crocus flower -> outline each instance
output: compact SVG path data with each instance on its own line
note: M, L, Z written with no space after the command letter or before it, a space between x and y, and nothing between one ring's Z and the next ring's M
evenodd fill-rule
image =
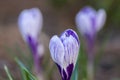
M70 80L70 78L71 76L76 63L78 55L80 43L78 36L75 31L72 30L72 29L68 29L66 30L62 33L60 37L59 37L56 35L53 36L50 41L49 46L50 51L51 55L51 56L53 60L56 64L58 66L60 73L62 77L62 80Z
M95 38L97 33L103 26L105 22L106 18L106 13L104 9L100 9L97 11L96 11L92 8L88 6L86 7L85 7L77 13L76 18L75 17L77 27L80 32L86 39L88 44L89 50L88 49L89 53L91 52L89 51L93 49ZM89 56L94 56L92 55L90 54L91 55Z
M75 21L76 19L76 24L78 29L81 33L83 35L87 37L93 38L96 34L103 26L105 22L106 18L106 13L104 9L100 9L97 11L96 12L93 8L89 7L86 7L84 8L78 12L78 14L76 16Z
M103 27L106 19L106 13L104 9L100 9L97 11L96 11L92 8L88 6L89 7L86 7L81 10L80 10L76 16L75 21L76 19L76 24L78 29L85 38L87 44L87 48L88 60L87 66L88 70L87 68L88 72L87 70L88 74L88 79L90 80L94 80L94 66L93 68L94 62L94 55L95 57L94 52L94 45L97 32Z
M40 48L41 44L38 43L38 36L40 31L42 27L43 20L41 12L38 8L33 8L29 9L26 9L21 12L18 18L18 23L19 29L21 33L23 38L25 41L30 47L33 54L35 66L38 68L39 66L38 67L39 63L39 55L38 55L40 51L38 51L38 48Z
M19 16L18 21L19 28L23 37L23 38L27 43L28 37L34 38L32 39L36 40L38 39L39 30L40 31L41 30L43 21L42 15L39 9L37 8L33 8L31 9L26 9L21 12Z

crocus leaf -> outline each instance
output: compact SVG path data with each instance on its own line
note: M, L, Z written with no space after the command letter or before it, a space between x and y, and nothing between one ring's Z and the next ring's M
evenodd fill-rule
M19 66L21 70L21 73L23 77L23 80L37 80L37 79L25 66L20 60L16 59L15 59Z
M4 68L9 79L9 80L13 80L13 79L6 65L5 64Z

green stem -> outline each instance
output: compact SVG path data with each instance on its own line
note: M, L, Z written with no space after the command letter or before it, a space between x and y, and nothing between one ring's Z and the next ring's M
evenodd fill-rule
M4 68L6 72L9 79L9 80L13 80L12 76L10 74L8 69L6 65L5 64Z
M94 80L94 66L93 61L88 61L87 66L87 76L88 80Z

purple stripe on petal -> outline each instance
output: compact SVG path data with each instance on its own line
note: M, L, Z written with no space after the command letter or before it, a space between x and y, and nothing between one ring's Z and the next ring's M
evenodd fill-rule
M71 29L67 29L65 32L67 33L65 34L67 38L68 37L71 35L77 40L78 44L80 44L79 39L76 33L76 32Z
M94 29L95 29L96 21L96 12L93 8L89 7L86 7L82 9L82 13L83 11L86 15L87 13L87 17L88 15L91 21L91 23Z
M96 21L96 17L94 16L95 17L91 17L92 25L94 28L95 28L96 23L95 25Z
M62 78L62 80L69 80L67 78L67 74L64 69L63 69L56 63L57 66L59 70L60 74ZM63 71L62 72L62 70L63 70Z
M40 61L41 58L38 56L37 52L37 48L38 44L37 41L36 41L30 36L28 36L27 39L28 45L29 45L32 52L33 57L34 61L35 72L39 72L40 70L40 66L41 62L40 64L41 59Z
M27 40L30 47L34 56L35 55L37 54L36 50L37 52L37 42L30 36L28 36L28 40Z
M70 64L67 68L68 75L68 79L66 80L70 80L73 70L74 65L72 64L74 63Z
M67 74L63 68L63 78L61 79L65 80L69 80L67 78Z
M56 63L55 63L57 66L62 77L61 68L57 63Z
M92 26L93 34L96 33L96 17L95 16L91 16L91 22Z

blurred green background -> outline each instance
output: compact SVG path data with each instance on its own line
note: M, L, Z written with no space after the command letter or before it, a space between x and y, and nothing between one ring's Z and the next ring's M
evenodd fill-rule
M44 19L43 25L42 32L40 35L40 39L41 37L45 47L45 54L42 61L43 71L46 76L47 80L60 80L59 74L57 68L51 59L50 54L48 48L49 43L49 39L55 34L59 35L63 31L68 28L71 28L75 30L79 33L77 29L76 28L75 21L75 17L78 11L85 6L90 6L96 9L97 10L101 8L105 9L107 13L107 19L105 25L102 30L98 33L98 35L96 43L96 53L98 53L102 54L102 55L99 60L96 67L96 74L95 79L98 80L120 80L120 29L120 0L0 0L0 80L7 80L7 78L4 70L3 69L3 65L7 63L8 69L9 67L11 72L14 76L16 80L21 80L20 74L19 72L19 68L14 59L15 56L19 57L26 65L32 65L31 59L31 55L27 45L26 44L23 40L19 32L17 22L18 16L19 14L22 10L27 8L38 7L41 11L43 15L43 21ZM111 68L107 69L106 70L106 66ZM99 51L100 49L104 50L100 52ZM79 38L82 40L82 37ZM50 65L50 67L47 66ZM30 64L27 63L29 62Z

